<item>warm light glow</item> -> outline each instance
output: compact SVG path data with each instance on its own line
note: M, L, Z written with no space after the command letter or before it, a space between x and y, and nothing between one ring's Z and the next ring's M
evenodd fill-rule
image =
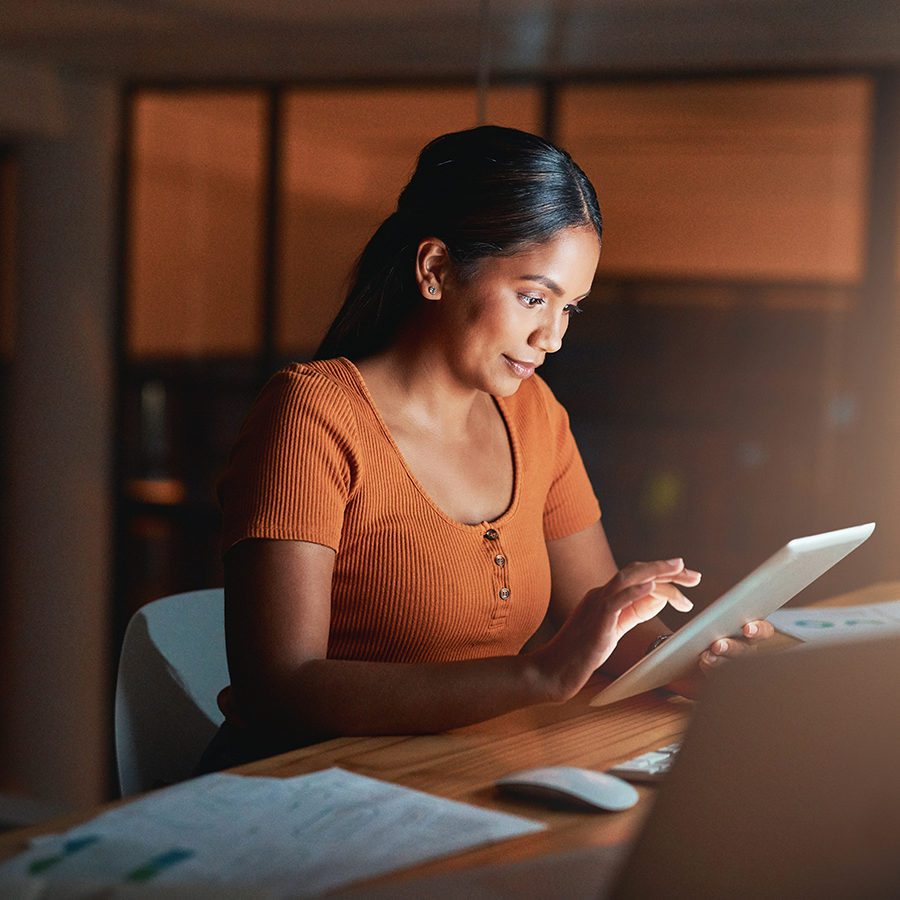
M871 86L864 76L627 85L567 87L560 92L560 139L596 182L606 223L602 268L606 273L658 276L832 281L848 285L861 278Z
M143 93L134 103L134 162L131 198L128 328L127 343L131 357L255 354L261 333L259 306L262 214L264 100L260 93Z

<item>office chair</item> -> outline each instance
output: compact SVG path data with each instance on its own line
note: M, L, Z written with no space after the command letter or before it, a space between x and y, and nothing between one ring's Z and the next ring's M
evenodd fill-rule
M216 704L217 693L229 682L226 658L224 630L224 591L220 588L180 593L151 602L137 611L128 623L119 662L115 702L115 745L121 795L126 796L189 778L223 718Z

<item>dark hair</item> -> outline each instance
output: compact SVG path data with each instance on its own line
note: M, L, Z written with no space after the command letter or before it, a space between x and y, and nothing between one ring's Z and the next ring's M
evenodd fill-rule
M505 127L485 126L436 137L421 151L414 174L401 193L396 210L380 225L357 260L346 299L315 355L318 359L342 356L362 359L388 346L421 297L413 276L418 243L427 236L439 237L446 244L458 278L465 279L474 275L482 259L514 254L529 245L542 243L566 227L591 226L600 237L603 225L595 191L586 175L565 151L536 135Z

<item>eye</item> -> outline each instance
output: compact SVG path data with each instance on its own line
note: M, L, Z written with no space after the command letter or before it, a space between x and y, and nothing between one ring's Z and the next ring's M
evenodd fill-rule
M544 298L539 296L524 294L526 293L518 293L517 296L524 305L530 308L534 308L544 304L545 302Z
M569 316L582 314L585 311L577 304L567 304L563 310Z

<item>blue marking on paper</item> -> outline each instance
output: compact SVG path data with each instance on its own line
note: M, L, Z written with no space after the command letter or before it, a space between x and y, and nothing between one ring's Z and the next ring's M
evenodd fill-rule
M768 619L778 630L801 640L813 642L843 640L884 635L900 634L900 600L862 606L842 607L818 607L784 608L771 614Z
M98 841L99 837L95 835L85 835L68 840L64 842L60 852L50 856L41 857L32 861L28 868L28 874L33 875L38 875L52 868L73 854L90 846Z
M126 877L126 881L137 882L145 882L154 878L163 871L195 855L194 851L182 848L175 848L152 858L146 863L130 872Z

